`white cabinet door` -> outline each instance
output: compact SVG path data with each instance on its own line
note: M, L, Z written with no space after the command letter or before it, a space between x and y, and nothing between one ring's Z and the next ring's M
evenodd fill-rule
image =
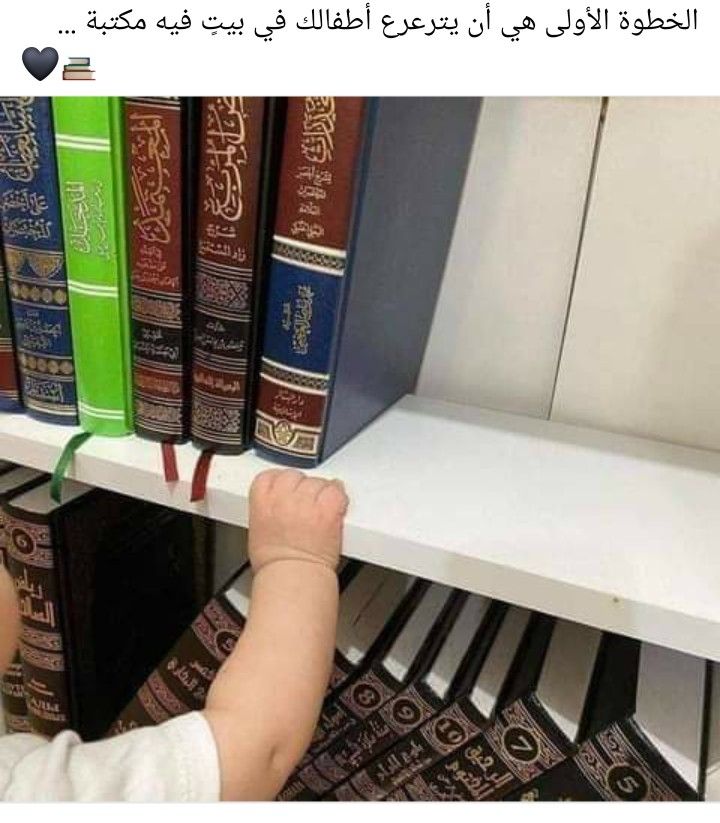
M720 98L630 99L610 100L552 412L552 418L703 447L720 448Z
M417 391L425 396L544 417L549 410L601 105L600 98L488 98L484 102L457 226Z

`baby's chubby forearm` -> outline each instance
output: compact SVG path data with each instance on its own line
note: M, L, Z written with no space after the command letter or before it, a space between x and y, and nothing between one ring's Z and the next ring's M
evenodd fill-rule
M20 626L20 619L13 581L4 567L0 564L0 676L5 672L15 656L18 642Z
M343 520L349 502L340 483L308 478L295 470L266 472L259 476L251 489L249 552L255 575L248 621L241 638L211 688L205 712L219 748L223 799L270 799L276 795L310 743L329 678L335 639L338 602L337 566L340 554Z

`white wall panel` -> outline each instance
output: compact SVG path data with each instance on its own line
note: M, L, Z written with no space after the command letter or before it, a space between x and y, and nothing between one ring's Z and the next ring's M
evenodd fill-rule
M548 415L576 252L601 103L600 98L488 98L484 103L450 256L418 387L421 395L538 416Z
M610 102L554 404L553 418L703 447L720 448L720 150L720 99L614 99Z

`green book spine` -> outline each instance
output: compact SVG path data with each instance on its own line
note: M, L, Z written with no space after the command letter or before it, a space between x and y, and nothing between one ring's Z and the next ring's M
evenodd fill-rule
M70 312L76 364L79 416L84 429L93 433L112 436L128 434L133 430L132 403L132 370L130 340L129 274L127 246L123 111L121 97L58 97L53 104L68 278Z

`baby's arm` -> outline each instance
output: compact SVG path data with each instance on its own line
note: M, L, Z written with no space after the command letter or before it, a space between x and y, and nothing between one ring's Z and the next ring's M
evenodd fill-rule
M340 554L343 518L349 502L340 483L308 478L294 470L264 472L256 478L250 493L249 554L255 575L248 620L241 638L212 685L204 714L212 729L219 752L223 800L258 800L275 798L310 743L329 678L335 639L338 599L337 566Z
M0 677L5 672L12 661L17 649L20 625L20 619L13 581L4 567L0 563Z

